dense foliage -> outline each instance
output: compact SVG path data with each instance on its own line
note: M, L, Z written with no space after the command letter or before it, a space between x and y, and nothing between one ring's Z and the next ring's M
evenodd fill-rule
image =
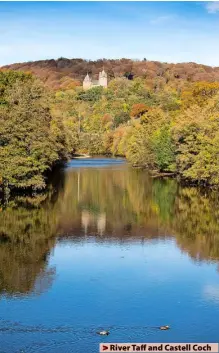
M44 173L60 158L64 158L64 138L60 138L60 132L59 121L51 116L49 105L49 97L41 83L30 75L27 75L14 72L8 72L6 73L0 73L0 164L0 176L2 184L7 188L24 188L41 189L45 187Z
M126 67L122 77L111 78L107 89L96 87L84 92L81 86L70 84L60 89L49 91L32 74L15 71L0 71L0 183L8 188L30 188L34 190L45 188L45 173L58 161L70 157L73 153L106 154L125 156L132 165L147 168L155 173L173 173L190 182L215 185L219 183L219 83L203 81L193 82L189 79L163 73L154 77L150 76L140 77L131 76L131 81L126 77L130 70Z
M152 88L146 79L139 78L132 80L124 78L117 78L110 81L107 89L97 87L85 92L80 88L56 92L53 107L54 111L62 110L65 115L64 121L72 121L72 136L74 143L74 148L81 152L87 152L91 154L100 154L107 153L115 155L125 156L134 166L146 167L156 173L164 172L177 174L190 182L205 184L219 184L219 107L218 103L219 93L219 83L198 82L194 83L186 81L179 83L176 78L174 83L167 83L161 88L156 87Z
M62 57L58 59L45 60L13 64L3 67L6 69L19 70L25 72L31 72L38 77L49 87L55 89L68 89L80 85L82 81L87 73L92 74L93 78L97 79L100 71L102 71L103 66L107 72L109 79L112 79L124 76L130 79L139 77L148 81L153 86L159 87L167 83L173 82L177 79L179 81L184 80L192 82L206 81L209 82L219 81L219 67L212 67L191 62L174 64L155 61L139 60L134 60L126 58L120 59L112 59L86 60L78 58L70 59Z

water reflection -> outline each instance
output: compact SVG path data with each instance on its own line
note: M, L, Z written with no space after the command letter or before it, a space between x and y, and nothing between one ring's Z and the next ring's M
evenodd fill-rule
M89 169L81 162L70 162L72 167L55 173L53 181L46 194L33 197L24 197L18 196L9 201L6 207L1 207L0 218L0 292L8 295L45 291L51 284L55 275L55 268L48 268L48 258L58 239L65 237L71 238L73 242L85 241L89 236L95 237L96 241L115 242L133 242L140 239L145 242L149 239L171 237L176 240L178 247L196 261L219 261L219 201L217 192L213 191L207 193L196 188L182 187L173 179L163 180L151 179L145 171L131 169L125 164L120 164L107 166L107 161L97 168L89 162Z
M84 230L85 235L87 235L89 230L89 226L93 228L96 224L97 233L101 235L103 235L106 229L106 213L93 214L90 212L86 210L82 210L81 215L81 224Z
M50 240L42 243L37 243L30 247L26 245L24 246L20 244L14 244L9 242L0 244L0 294L6 296L11 295L20 296L28 294L40 294L48 289L51 285L55 277L56 272L54 267L48 267L48 259L51 249L54 245L54 240Z
M55 207L57 194L55 188L50 186L47 193L39 195L23 197L17 196L7 202L7 205L2 206L0 214L0 294L5 296L10 295L20 296L28 294L36 295L45 291L50 287L54 280L56 271L54 267L48 266L49 258L51 251L55 245L55 237L59 220Z

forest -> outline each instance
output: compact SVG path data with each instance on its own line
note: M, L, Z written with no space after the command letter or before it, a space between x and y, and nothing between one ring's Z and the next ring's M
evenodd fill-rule
M177 81L188 81L192 82L205 81L210 82L219 81L219 67L212 67L191 62L187 63L180 63L174 64L155 61L149 61L145 58L142 60L134 60L126 58L111 60L113 59L86 60L78 58L70 59L62 57L56 60L52 59L21 63L16 63L2 67L2 69L9 70L13 70L33 73L36 76L48 87L54 89L64 89L71 86L81 85L82 81L87 73L92 74L93 78L97 79L100 71L104 68L107 73L110 80L116 78L131 75L135 78L139 77L147 80L148 83L157 79L161 82L173 81L177 78Z
M219 69L195 64L163 64L146 60L134 62L128 59L118 61L102 60L95 62L86 62L81 59L70 60L65 59L42 62L11 65L0 70L0 185L3 190L22 189L41 190L46 187L47 173L58 163L69 159L76 153L88 153L92 155L100 155L125 156L132 166L146 168L155 176L163 173L172 175L191 184L204 185L219 185ZM96 87L83 92L81 81L86 70L94 75L103 64L109 78L108 88ZM69 75L73 62L76 66Z

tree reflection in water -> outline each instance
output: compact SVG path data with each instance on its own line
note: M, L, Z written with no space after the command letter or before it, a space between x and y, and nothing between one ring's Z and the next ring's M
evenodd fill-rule
M94 236L96 241L131 242L141 239L145 241L152 238L175 237L177 245L186 252L196 261L219 261L219 197L216 191L207 192L194 187L182 187L173 179L160 180L150 178L145 171L132 169L124 165L120 167L67 169L61 175L57 172L55 176L56 182L51 183L47 191L44 195L32 197L22 197L18 196L9 202L6 207L1 209L0 216L0 289L1 293L10 295L17 294L37 293L46 290L51 284L55 275L55 269L48 266L48 258L51 251L60 237L71 237L73 242L86 241L85 237Z
M14 244L9 242L0 244L0 293L3 295L17 295L15 296L25 295L30 293L35 294L39 294L47 290L51 285L55 276L55 267L48 267L48 257L51 249L54 245L54 239L48 241L42 242L33 245L33 247L21 244Z
M52 249L55 245L55 237L57 229L57 224L59 220L57 216L56 203L58 194L57 191L57 183L52 183L45 194L23 197L17 196L8 201L6 206L2 204L0 215L0 293L3 295L15 295L17 296L29 294L39 294L50 287L54 279L56 273L55 268L48 265L48 259ZM60 179L58 190L62 190L62 179Z

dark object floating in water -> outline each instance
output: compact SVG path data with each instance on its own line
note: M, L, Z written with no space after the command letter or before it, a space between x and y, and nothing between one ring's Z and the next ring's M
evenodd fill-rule
M97 334L102 335L109 335L109 331L104 330L102 331L98 331Z
M161 330L167 330L171 328L167 325L166 326L162 326L158 328Z

